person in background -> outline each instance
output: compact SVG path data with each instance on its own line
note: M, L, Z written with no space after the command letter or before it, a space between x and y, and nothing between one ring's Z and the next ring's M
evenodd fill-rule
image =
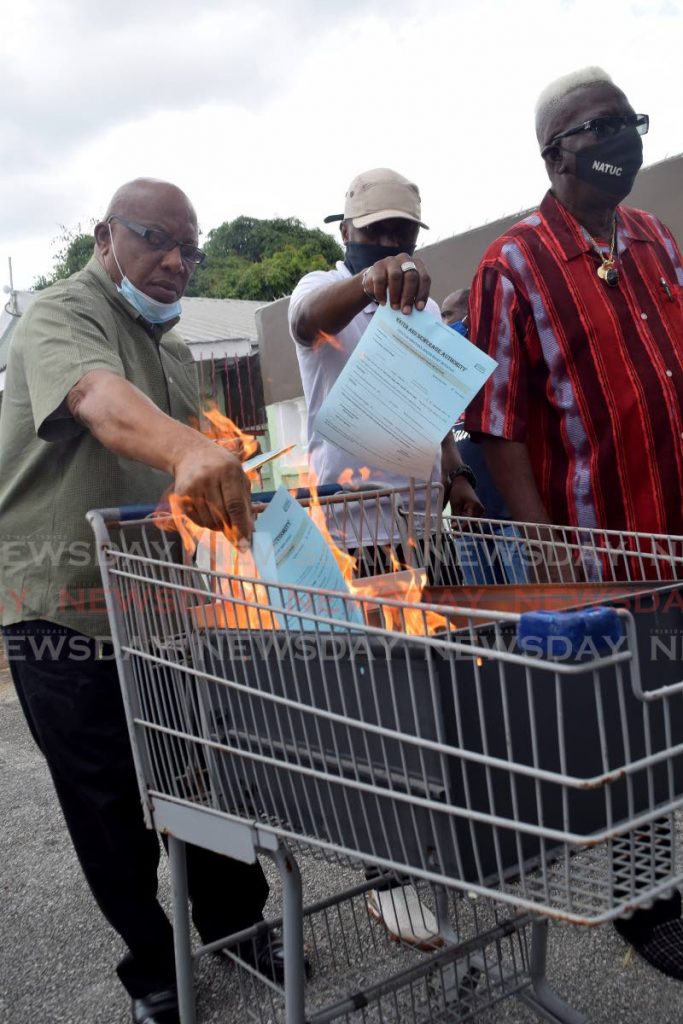
M495 483L517 521L679 536L683 535L683 268L680 251L669 229L651 214L622 205L632 188L643 159L642 137L650 127L648 115L636 113L625 94L602 68L589 66L553 81L542 92L536 107L536 135L551 185L538 210L509 229L488 248L475 275L469 305L472 340L498 362L497 369L465 413L466 429L482 446ZM683 926L680 893L615 924L618 930L652 965L683 981Z
M391 169L379 168L360 173L351 183L345 197L344 212L326 217L325 222L339 221L346 258L329 271L315 271L304 276L294 290L289 303L289 329L294 342L308 409L308 440L309 462L319 484L336 483L347 469L359 476L364 463L312 431L315 417L380 305L387 303L409 316L413 309L426 310L438 318L440 309L429 295L431 281L422 260L414 255L419 229L424 227L418 186ZM395 884L389 888L372 890L368 896L369 911L386 926L392 935L418 947L429 948L442 943L433 913L421 903L413 886ZM458 515L480 515L483 509L474 490L475 478L468 466L463 465L450 431L432 467L431 482L444 481L445 498ZM408 490L410 481L370 465L369 483ZM394 541L394 536L379 538Z
M100 910L129 948L117 971L131 998L133 1024L179 1024L172 928L157 899L158 836L145 827L118 677L111 646L93 534L84 516L89 509L158 502L170 486L185 499L188 512L200 525L216 529L227 522L246 543L252 529L250 487L237 458L188 425L199 416L198 380L191 352L173 329L180 317L180 301L195 266L202 262L196 214L187 196L176 185L140 178L119 188L95 231L95 252L84 270L42 292L21 319L10 350L0 422L0 529L13 554L0 564L0 596L5 647L15 687L32 736L45 757L80 864ZM246 864L188 845L188 877L194 923L206 943L261 921L269 887L259 864ZM271 940L252 952L260 967L282 980L284 963L281 943ZM49 552L46 560L30 553L38 548Z
M503 522L479 523L475 520L470 524L461 520L456 531L456 548L459 567L466 585L486 585L506 583L523 583L527 581L520 538L514 527ZM464 417L455 424L454 435L462 459L473 471L477 480L477 494L484 507L487 520L511 520L510 512L491 478L480 446L472 441L464 427ZM441 319L464 337L468 338L468 305L470 288L462 288L449 294L441 305Z

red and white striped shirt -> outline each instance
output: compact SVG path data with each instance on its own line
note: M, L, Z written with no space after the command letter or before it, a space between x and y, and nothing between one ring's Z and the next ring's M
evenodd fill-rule
M610 287L596 275L600 260L583 228L548 191L538 211L512 227L488 248L476 273L470 297L471 339L497 361L499 367L466 411L466 429L526 443L542 499L554 523L654 533L683 535L683 271L680 252L669 230L656 217L639 210L617 207L618 286Z

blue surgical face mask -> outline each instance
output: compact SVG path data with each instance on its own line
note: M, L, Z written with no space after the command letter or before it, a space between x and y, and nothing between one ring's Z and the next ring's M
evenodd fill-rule
M171 303L163 303L149 296L134 285L124 274L116 255L110 225L108 225L112 244L112 251L117 266L122 277L121 282L117 287L119 292L134 309L150 324L162 324L180 316L182 307L179 299Z
M460 320L449 323L448 326L450 327L458 333L467 338L468 336L468 327L467 323L465 318L465 320Z
M162 324L181 315L181 304L179 300L171 303L163 303L149 296L136 287L127 277L123 276L121 282L117 287L121 294L145 320L151 324Z

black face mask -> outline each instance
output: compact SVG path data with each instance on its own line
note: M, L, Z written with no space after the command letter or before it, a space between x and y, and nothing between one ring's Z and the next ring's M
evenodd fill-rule
M344 263L352 274L357 274L384 258L400 255L405 252L412 257L415 247L400 247L361 243L347 243Z
M635 131L623 130L617 134L600 141L575 154L577 178L611 195L623 198L630 193L643 159L641 138Z

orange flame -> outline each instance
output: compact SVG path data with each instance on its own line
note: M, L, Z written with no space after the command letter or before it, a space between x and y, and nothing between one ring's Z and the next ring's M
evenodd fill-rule
M234 454L243 462L250 458L258 449L259 443L257 438L241 430L231 419L220 412L215 403L211 403L203 410L201 423L195 421L193 425L205 435Z
M370 469L365 466L356 471L350 467L344 468L336 480L342 487L351 487L358 486L359 482L364 483L369 480L371 473Z
M309 470L308 477L308 486L310 493L309 515L321 533L337 564L344 580L348 583L353 577L356 567L356 560L353 556L339 548L334 541L327 526L326 517L318 496L317 479L313 470Z
M205 530L190 518L191 502L187 497L172 493L168 497L171 516L157 515L156 522L162 529L175 530L180 536L186 552L194 554L200 544L209 543L211 569L222 575L211 579L216 585L216 599L209 604L192 608L191 612L201 627L253 628L279 629L275 616L260 606L269 603L266 586L246 582L243 577L259 577L251 552L238 550L236 530L225 523L221 532ZM244 462L260 447L257 438L241 430L231 419L220 412L214 402L203 410L202 421L192 424L206 436L233 453ZM248 604L238 604L220 599L221 595L249 602ZM259 475L255 472L247 474L252 480Z
M171 515L157 512L155 522L159 528L178 532L186 552L193 555L200 544L209 544L211 570L221 575L210 579L215 588L215 599L206 604L190 607L190 613L201 628L244 628L274 630L280 626L270 611L261 606L269 604L267 587L246 581L244 577L259 577L251 551L238 549L235 545L236 533L232 527L224 525L222 532L206 530L189 518L190 499L172 492L168 497ZM247 602L238 604L227 600L221 600L221 596L234 598Z
M269 603L266 587L246 582L242 577L257 577L258 573L251 552L238 550L236 530L225 523L221 532L205 530L190 518L191 499L172 492L167 496L171 515L156 514L155 521L160 528L177 532L187 553L194 554L200 544L209 542L211 568L221 574L221 578L211 577L212 581L218 582L216 600L207 605L191 608L192 613L202 627L255 628L274 629L279 627L272 613L258 606ZM240 429L230 418L221 413L216 404L212 403L204 409L201 423L195 421L194 426L206 436L233 453L242 461L246 460L259 448L258 440ZM220 594L248 601L249 605L220 601ZM247 474L253 478L258 474Z
M258 578L259 574L251 552L236 549L236 532L226 524L221 531L209 531L193 522L188 513L192 511L190 499L173 493L168 496L171 514L157 514L156 521L159 528L175 530L180 536L186 551L193 555L200 544L209 545L210 567L218 575L210 577L214 591L212 601L189 609L198 626L203 629L212 628L276 630L281 628L276 616L263 606L270 604L267 586L246 580ZM421 605L422 590L425 583L425 571L401 565L392 549L387 550L392 572L376 577L355 578L357 559L336 544L329 530L324 509L319 498L315 474L311 470L299 483L310 488L308 514L323 536L352 595L364 599L363 606L368 621L392 631L416 635L431 635L451 628L445 616L424 609ZM213 405L205 411L206 435L234 452L243 460L249 457L259 445L257 439L243 432ZM367 481L371 475L368 467L361 467L357 472L349 468L340 473L339 482L347 485ZM391 598L413 607L399 607L373 602L371 598ZM418 547L411 537L408 542L414 550Z
M343 351L343 346L339 339L335 336L322 331L319 331L311 346L313 350L320 348L323 344L328 344L335 349L339 351Z
M449 629L448 621L440 614L426 611L419 607L407 609L388 606L380 606L386 629L401 631L411 635L430 635L440 631ZM400 600L410 605L420 605L424 580L424 574L420 575L417 571L402 566L392 551L390 557L393 572L408 569L408 577Z
M367 619L376 618L379 610L382 625L388 630L419 636L430 635L451 629L449 622L444 616L425 609L421 606L422 591L426 581L426 570L402 565L390 548L388 554L392 572L379 576L362 578L350 582L349 587L353 594L367 599L373 597L396 600L414 607L407 608L385 604L370 604L365 606ZM381 622L370 622L376 626Z
M311 494L309 514L322 534L335 559L343 577L353 595L365 598L388 596L386 584L387 576L378 577L375 582L372 577L353 579L357 564L356 559L336 545L329 531L324 511L319 499L315 475L310 471L308 485ZM448 620L442 615L416 607L409 609L379 604L385 629L415 635L430 635L450 628ZM393 575L391 597L407 604L420 605L426 572L403 566L390 548L389 557ZM360 469L361 479L367 479L371 472L366 466ZM352 469L346 469L339 476L346 478L354 476Z

